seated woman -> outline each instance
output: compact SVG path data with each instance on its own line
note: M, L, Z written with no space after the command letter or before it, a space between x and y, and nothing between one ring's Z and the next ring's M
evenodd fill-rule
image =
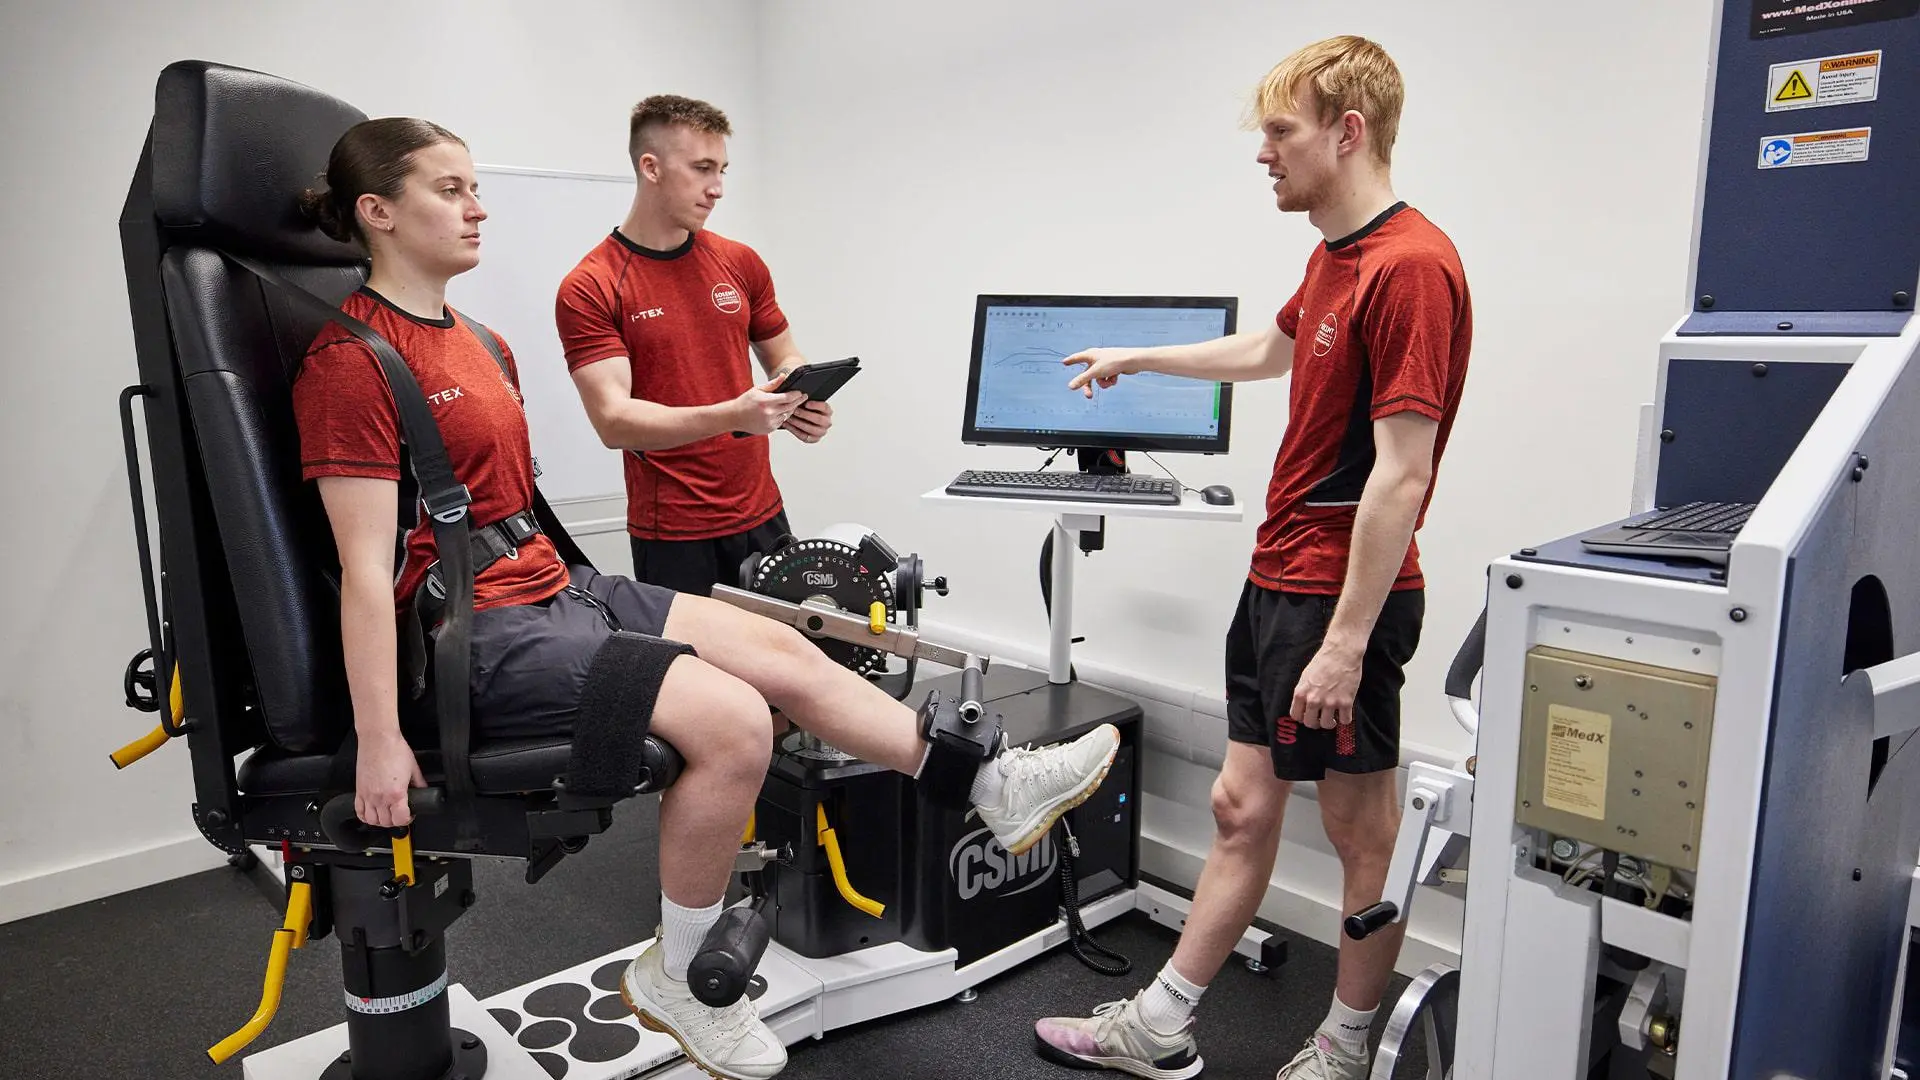
M717 1011L693 998L685 980L689 962L718 916L738 845L769 763L775 724L769 704L800 727L865 760L918 777L930 754L916 712L832 660L794 629L720 602L565 565L548 538L537 534L477 577L472 630L471 715L477 737L571 733L592 660L616 629L640 635L657 656L635 667L654 673L649 714L630 717L678 749L686 769L661 800L662 935L626 969L622 989L643 1024L671 1035L700 1067L720 1077L765 1078L781 1070L787 1054L746 998ZM443 128L417 119L385 118L356 124L333 147L322 192L308 192L302 204L320 228L335 239L362 244L372 259L368 282L341 305L396 346L427 395L457 477L470 488L475 527L496 523L533 505L533 472L527 424L510 351L505 374L477 334L443 302L447 281L479 263L482 210L467 146ZM397 577L393 531L400 457L399 427L389 388L369 348L331 323L313 342L293 385L305 477L316 480L340 557L343 644L358 743L355 812L369 825L405 826L407 787L425 782L400 726L396 613L407 609L436 554L425 516L409 532ZM1119 743L1117 730L1108 724L1072 743L1036 750L1002 749L974 771L968 802L1009 852L1025 852L1102 781ZM974 767L963 762L957 776L956 793Z

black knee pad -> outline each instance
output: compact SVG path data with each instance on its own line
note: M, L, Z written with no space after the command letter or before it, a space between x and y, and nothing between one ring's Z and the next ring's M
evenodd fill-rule
M657 696L669 665L680 656L695 652L689 645L633 633L615 632L600 645L588 671L574 728L566 790L571 797L616 799L631 796L648 777L646 732Z
M930 752L918 780L927 787L930 799L937 804L959 809L970 807L972 784L979 767L998 753L1003 735L1003 716L989 707L969 721L962 713L960 695L935 689L930 691L920 710L922 736L930 745Z

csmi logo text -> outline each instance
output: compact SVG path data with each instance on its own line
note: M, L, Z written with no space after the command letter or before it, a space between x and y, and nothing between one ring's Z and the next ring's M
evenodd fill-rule
M808 571L803 575L805 584L809 586L831 588L837 586L837 578L833 573L822 571Z
M980 828L964 836L950 852L949 867L960 900L970 900L984 892L1004 897L1020 894L1045 884L1057 869L1058 853L1050 832L1023 855L1010 855L987 828Z

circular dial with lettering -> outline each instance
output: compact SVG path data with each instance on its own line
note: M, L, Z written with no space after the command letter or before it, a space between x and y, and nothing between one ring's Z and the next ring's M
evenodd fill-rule
M876 602L884 605L888 622L895 620L894 577L896 566L867 566L857 549L834 540L813 539L794 542L761 559L754 570L749 590L797 605L812 602L866 618ZM815 643L833 660L863 675L884 669L886 654L876 649L816 636Z

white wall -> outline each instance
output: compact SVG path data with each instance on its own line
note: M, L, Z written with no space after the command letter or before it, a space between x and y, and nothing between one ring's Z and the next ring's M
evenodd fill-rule
M462 136L481 162L595 172L626 172L626 117L633 103L648 93L669 91L709 97L748 130L759 128L753 4L601 1L557 6L507 2L283 5L226 1L162 6L76 0L0 6L0 71L6 72L8 106L0 116L0 236L16 259L0 308L8 332L0 396L0 460L8 461L0 496L16 524L3 539L8 602L0 607L0 922L218 863L192 826L186 747L169 746L123 773L113 771L106 754L154 723L121 705L121 667L147 641L114 401L119 388L136 380L116 222L151 113L155 77L171 60L200 58L269 71L334 93L372 115L407 114L431 117ZM751 230L758 174L748 141L739 140L735 183L715 223Z
M1035 558L1048 524L1042 515L932 508L917 498L966 467L1038 467L1038 452L959 445L974 295L984 292L1221 293L1240 296L1243 328L1269 318L1295 287L1317 234L1302 216L1276 213L1254 136L1239 127L1247 95L1266 70L1292 48L1341 31L1373 35L1397 58L1409 87L1394 171L1398 192L1448 230L1462 251L1475 300L1476 338L1467 393L1421 542L1430 590L1426 636L1410 676L1407 740L1450 751L1466 747L1439 698L1442 672L1479 609L1489 559L1608 518L1629 498L1637 404L1651 397L1656 343L1683 307L1711 4L1645 0L1609 6L1604 22L1588 7L1495 3L1216 3L983 1L965 11L867 0L767 8L767 167L777 175L762 240L801 344L819 359L859 353L868 371L836 398L840 427L819 447L781 446L780 476L798 526L853 517L923 554L954 586L929 617L1013 642L1045 644ZM1273 456L1287 422L1284 382L1236 388L1232 454L1218 458L1159 455L1189 486L1227 482L1252 509L1241 525L1108 521L1107 549L1081 562L1077 583L1079 657L1215 695L1222 689L1221 640L1244 577Z
M767 167L777 176L761 240L802 346L820 360L858 353L867 371L836 398L840 427L819 447L780 446L779 475L801 532L841 519L863 520L952 580L928 618L980 648L1038 662L1047 642L1035 560L1048 525L1043 515L930 507L918 498L968 467L1038 467L1038 452L959 445L974 295L985 292L1237 294L1244 328L1269 317L1293 291L1317 234L1303 217L1276 213L1254 136L1239 127L1250 90L1292 48L1341 32L1373 36L1395 56L1409 86L1393 174L1398 192L1447 230L1462 252L1475 300L1476 338L1467 393L1421 541L1429 587L1427 628L1405 695L1409 757L1450 756L1470 749L1440 697L1445 667L1480 608L1490 559L1624 513L1631 487L1638 403L1651 399L1657 341L1683 311L1712 5L1708 0L1637 0L1608 6L1393 0L1378 3L982 0L964 9L848 0L766 9ZM1160 456L1189 486L1227 482L1254 510L1240 526L1109 520L1106 550L1080 563L1075 594L1082 677L1124 689L1146 705L1151 748L1144 826L1148 869L1191 883L1211 836L1207 790L1224 745L1221 641L1243 580L1274 453L1287 424L1285 383L1238 387L1231 454L1219 459ZM1292 813L1264 914L1329 943L1337 936L1338 872L1310 801ZM1458 949L1459 902L1435 896L1418 907L1403 970Z
M1488 559L1610 516L1628 499L1636 405L1651 395L1655 341L1682 310L1711 4L1634 0L1606 11L1493 3L1170 3L987 0L959 9L851 0L794 5L630 3L263 6L226 1L158 12L97 1L0 8L0 67L17 93L0 121L0 235L33 266L0 299L10 332L0 436L7 506L33 508L38 533L4 539L10 603L0 610L0 921L215 862L191 827L184 746L115 775L104 755L151 721L120 706L119 670L145 637L112 400L134 376L114 222L150 112L153 77L167 61L198 56L272 71L331 90L371 113L417 113L449 125L484 162L608 173L624 169L624 115L637 97L664 89L711 97L736 119L730 194L713 225L763 250L802 345L814 359L860 354L868 371L837 398L841 427L819 447L775 443L797 530L863 520L953 580L928 619L1007 658L1038 660L1046 638L1035 569L1043 516L930 509L917 498L965 467L1038 465L1038 455L958 445L973 295L990 291L1224 293L1241 297L1243 326L1268 317L1293 289L1316 235L1302 218L1278 215L1241 116L1250 86L1291 47L1340 31L1376 36L1401 62L1411 94L1395 159L1399 191L1454 235L1474 286L1478 332L1469 391L1422 543L1430 581L1429 628L1407 692L1407 738L1417 755L1466 749L1438 699L1441 671L1478 608ZM1153 742L1146 823L1150 869L1186 879L1207 842L1206 786L1222 748L1220 641L1245 570L1258 512L1238 526L1112 521L1106 549L1078 568L1082 674L1145 701ZM1162 456L1190 486L1225 481L1256 509L1286 420L1284 383L1239 389L1233 454L1212 460ZM1265 913L1329 939L1337 879L1309 803L1301 804ZM1454 907L1428 904L1416 948L1447 949ZM586 541L596 560L625 564L618 526ZM370 32L354 49L324 47L350 25Z

